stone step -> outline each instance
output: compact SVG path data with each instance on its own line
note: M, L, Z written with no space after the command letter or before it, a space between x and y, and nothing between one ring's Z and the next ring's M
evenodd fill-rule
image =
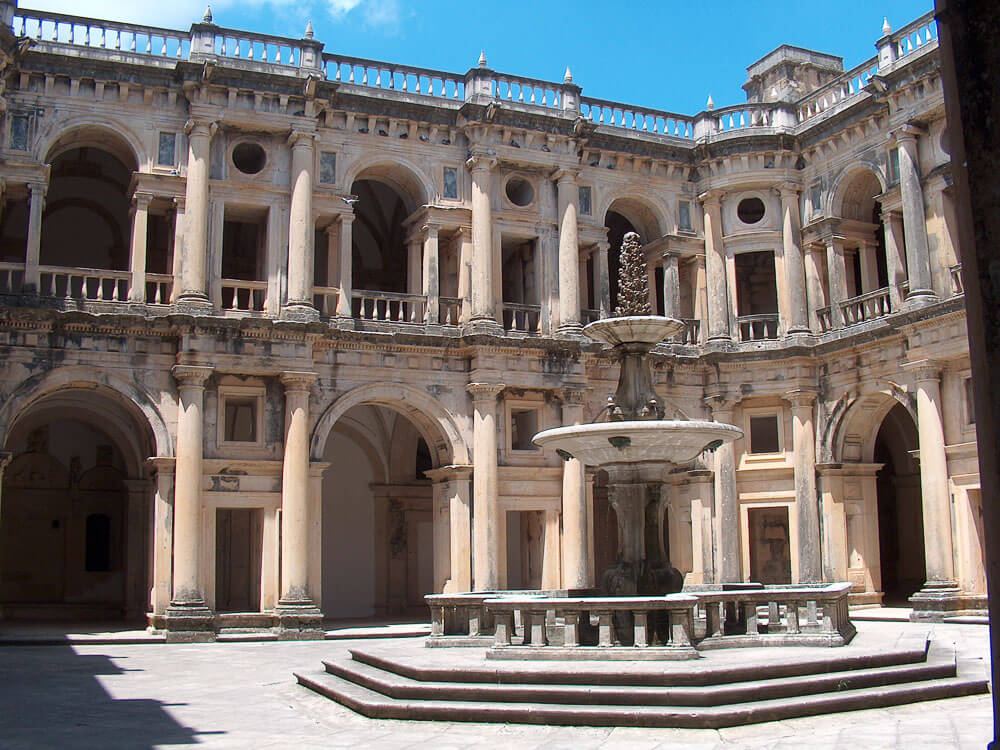
M721 666L707 666L699 660L688 662L672 662L669 670L656 668L653 662L646 662L637 669L630 669L626 663L619 662L610 670L607 665L590 666L580 662L545 665L536 663L528 667L510 661L496 666L463 664L459 671L450 665L427 665L411 659L397 658L367 649L350 649L352 660L417 681L479 683L524 685L529 684L583 685L678 686L695 686L724 685L735 683L923 663L927 659L928 643L926 636L900 647L859 653L830 653L825 649L822 658L805 659L791 658L770 663L732 664Z
M797 717L904 704L986 692L988 688L981 662L974 664L960 662L957 676L906 683L768 699L723 706L660 706L524 703L477 701L425 700L393 698L326 672L295 675L300 684L370 718L568 725L703 728L717 728Z
M928 662L831 673L756 680L725 685L664 687L648 686L618 686L575 684L563 685L523 685L419 681L348 659L336 662L324 662L326 672L394 699L411 699L441 701L480 701L514 703L600 704L626 706L715 706L917 682L956 677L955 657L941 649Z

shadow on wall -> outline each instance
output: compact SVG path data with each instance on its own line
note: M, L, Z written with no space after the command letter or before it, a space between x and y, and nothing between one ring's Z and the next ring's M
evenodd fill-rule
M176 722L166 711L162 702L150 699L114 699L100 683L98 677L124 674L129 669L120 667L106 655L79 655L72 646L2 647L0 661L0 705L5 707L0 713L0 745L9 748L67 747L127 748L138 750L166 745L198 744L196 732Z

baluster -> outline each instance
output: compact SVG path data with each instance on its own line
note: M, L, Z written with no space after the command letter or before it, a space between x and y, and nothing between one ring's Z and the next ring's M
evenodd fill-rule
M75 24L71 22L69 25L69 43L74 45L75 41ZM55 42L55 37L53 39ZM55 30L54 33L55 35Z
M42 23L39 19L36 31L36 39L42 39ZM56 41L58 37L57 36L58 24L56 23L53 27L53 32L52 41Z
M368 77L368 68L366 65L363 69L363 78L362 83L363 85L367 85L369 84Z
M137 34L133 31L131 34L129 51L134 52L136 51L137 38Z
M165 35L162 40L162 45L160 55L164 57L168 55L167 41L167 37Z
M349 83L355 83L355 67L352 63L349 68ZM339 73L339 65L338 67L338 75Z
M112 279L113 283L112 301L119 302L119 292L120 280L116 279Z
M418 73L415 74L415 93L421 93L421 75ZM429 79L429 85L432 94L433 84L433 79ZM404 89L405 87L405 80L406 80L404 75Z
M227 54L226 43L226 37L222 35L221 41L220 53L223 57Z
M248 40L248 54L247 59L254 60L254 53L255 55L254 46L254 40ZM265 47L264 56L264 60L266 63L266 49Z
M459 99L459 91L460 85L458 81L454 81L453 84L454 87L453 92L453 99ZM463 90L464 92L464 85Z
M541 101L542 106L547 106L547 98L548 90L543 88L542 91L542 103Z
M152 46L152 35L146 35L146 43L144 52L147 54L151 54Z

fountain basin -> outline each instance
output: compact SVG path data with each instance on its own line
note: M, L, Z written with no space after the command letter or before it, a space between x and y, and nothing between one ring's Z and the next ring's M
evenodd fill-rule
M615 463L656 462L684 463L694 459L707 448L712 449L725 442L732 442L742 435L742 430L735 426L711 421L683 420L637 420L597 423L560 427L546 430L535 435L532 441L540 447L556 449L565 458L575 458L587 465L596 467Z
M660 316L647 315L643 316L614 317L597 320L584 327L585 336L612 347L624 344L645 344L647 352L661 341L674 336L684 330L685 324L682 320Z

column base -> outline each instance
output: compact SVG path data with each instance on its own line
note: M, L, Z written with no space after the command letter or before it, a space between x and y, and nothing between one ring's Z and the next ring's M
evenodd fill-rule
M179 293L174 303L175 307L182 312L203 313L212 311L213 306L207 295L199 292L192 292L188 291Z
M323 612L311 602L279 602L274 611L277 622L277 633L279 640L324 640L325 632L322 625L323 619Z
M582 323L576 322L562 323L558 328L556 334L559 339L582 340L587 339L583 333L583 327Z
M911 621L942 621L946 617L956 616L964 610L963 593L953 581L935 582L929 581L917 592L910 597L909 601L913 608L910 617Z
M279 319L296 322L311 322L318 321L320 317L319 311L309 303L305 302L290 302L281 308Z
M468 335L481 334L502 335L504 332L503 328L494 318L474 318L464 326L463 334Z
M171 604L163 617L163 628L168 643L182 643L211 642L216 640L214 613L202 602Z
M939 301L937 294L931 289L916 289L908 292L903 304L908 307L919 307Z

